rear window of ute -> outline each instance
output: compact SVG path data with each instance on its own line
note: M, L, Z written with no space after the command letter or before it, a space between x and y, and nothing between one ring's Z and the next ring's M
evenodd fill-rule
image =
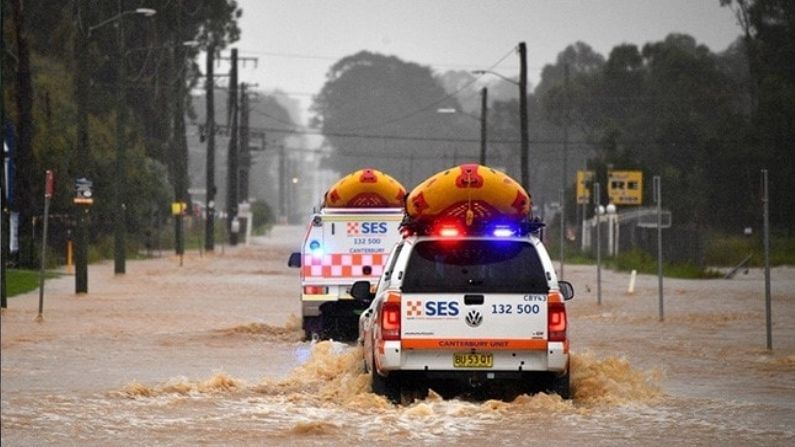
M423 241L418 243L410 255L402 286L404 293L542 293L546 294L549 290L545 272L537 252L531 243L518 241L468 240L457 240L453 241Z

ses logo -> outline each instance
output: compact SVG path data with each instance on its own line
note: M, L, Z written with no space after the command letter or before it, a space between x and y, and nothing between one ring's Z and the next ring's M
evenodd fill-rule
M459 307L459 303L454 301L426 301L424 304L420 301L407 300L406 305L407 311L406 318L435 318L454 317L458 316L460 312Z
M347 222L347 235L350 236L370 235L379 234L384 234L388 232L388 226L386 222Z

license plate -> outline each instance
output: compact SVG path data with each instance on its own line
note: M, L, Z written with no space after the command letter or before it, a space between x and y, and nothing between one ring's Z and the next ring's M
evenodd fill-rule
M489 368L493 367L493 353L480 353L453 353L453 366L456 368Z

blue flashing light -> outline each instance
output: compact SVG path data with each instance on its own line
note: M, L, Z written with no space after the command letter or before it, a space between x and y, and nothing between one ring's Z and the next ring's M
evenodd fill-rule
M319 241L315 240L312 240L309 244L309 248L313 256L314 256L318 257L323 256L324 252Z
M493 229L492 234L497 237L509 237L514 235L516 231L512 228L508 226L498 226Z

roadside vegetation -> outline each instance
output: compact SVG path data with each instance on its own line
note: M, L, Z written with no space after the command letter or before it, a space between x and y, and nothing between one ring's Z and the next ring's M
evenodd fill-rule
M7 296L11 297L33 291L39 287L39 272L31 270L6 269L7 281L6 285L7 289ZM51 272L45 272L45 279L53 278L59 276L59 274Z
M664 262L663 271L666 277L693 279L708 279L724 276L716 269L735 267L750 255L745 267L758 268L764 266L764 253L761 237L728 236L715 233L706 238L704 253L704 264L700 265L690 262ZM636 248L608 258L603 252L602 259L603 265L607 268L623 271L636 270L640 273L657 274L657 258L655 254ZM770 266L795 265L795 240L784 235L773 235L770 241ZM586 265L596 263L596 256L567 247L564 260L567 264ZM555 241L547 239L548 249L555 260L559 260L559 250Z

